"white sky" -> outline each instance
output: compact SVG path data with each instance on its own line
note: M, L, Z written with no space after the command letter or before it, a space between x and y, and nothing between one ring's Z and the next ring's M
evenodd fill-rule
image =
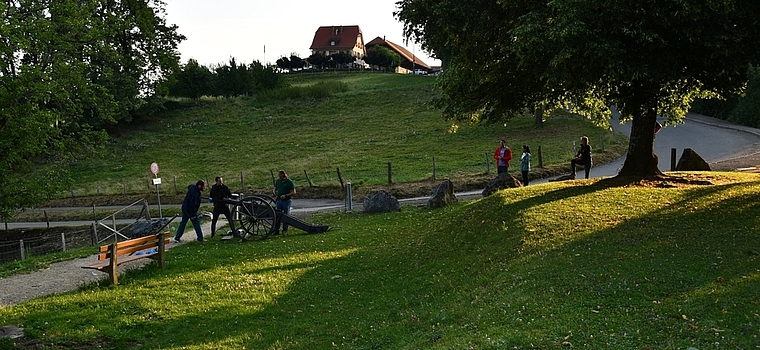
M404 41L402 24L394 18L393 12L397 10L394 0L357 1L353 0L330 0L322 2L311 0L287 0L283 1L263 0L166 0L166 19L168 24L177 24L179 32L188 38L179 45L182 64L186 63L188 59L193 58L203 65L208 65L228 62L230 57L235 57L238 63L250 63L255 60L263 62L274 63L278 58L295 53L303 59L310 55L309 48L316 30L321 26L344 25L358 25L362 32L365 44L379 36L405 47L430 66L440 65L440 61L432 59L417 46Z

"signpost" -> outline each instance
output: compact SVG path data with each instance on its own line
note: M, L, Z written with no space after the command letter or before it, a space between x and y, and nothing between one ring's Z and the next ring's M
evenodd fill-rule
M160 194L159 185L162 183L160 178L157 175L159 171L159 167L157 163L153 162L150 166L150 170L154 175L154 179L152 179L153 184L156 186L156 190L158 203L159 212L159 216L162 220L162 212L160 198Z

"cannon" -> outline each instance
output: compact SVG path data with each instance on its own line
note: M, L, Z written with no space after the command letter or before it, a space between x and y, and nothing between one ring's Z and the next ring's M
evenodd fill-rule
M237 229L237 237L247 240L257 240L264 239L273 234L278 224L286 224L309 233L321 233L325 232L329 229L329 225L314 225L276 209L275 208L275 199L269 195L259 194L245 197L240 194L233 194L233 198L229 199L223 199L224 202L231 206L232 219ZM231 239L233 235L223 236L223 239Z

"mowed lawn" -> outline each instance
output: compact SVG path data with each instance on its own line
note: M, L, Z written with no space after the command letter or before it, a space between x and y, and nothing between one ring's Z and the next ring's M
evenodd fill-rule
M609 180L584 180L550 183L501 191L489 197L435 210L405 206L401 212L372 215L336 213L317 214L308 220L332 226L326 234L296 234L243 244L217 241L180 245L169 251L165 270L152 266L122 275L119 286L89 285L70 293L37 299L18 305L0 308L0 323L24 327L28 340L56 348L287 349L546 349L558 348L623 349L753 349L760 343L760 232L759 177L755 174L717 173L677 173L687 178L711 181L712 185L682 185L675 183L613 183Z

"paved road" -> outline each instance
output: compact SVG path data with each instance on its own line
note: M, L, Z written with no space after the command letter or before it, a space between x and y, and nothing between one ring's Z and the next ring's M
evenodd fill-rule
M671 160L671 149L675 148L679 158L685 148L691 148L709 163L713 163L730 159L734 157L760 153L760 129L741 126L710 117L689 113L683 125L665 127L659 132L655 141L655 152L659 157L659 169L664 170L670 170ZM318 211L346 210L344 200L294 199L293 206L293 214L296 215ZM591 172L591 177L601 177L616 176L623 164L626 157L622 157L612 162L594 166ZM45 222L32 222L30 223L7 223L9 229L18 228L47 227ZM50 226L84 226L91 225L93 221L72 221L68 222L51 222ZM612 125L614 129L629 137L630 134L630 124L621 125L614 119ZM420 197L399 200L403 205L424 203L428 197ZM457 193L457 197L470 198L480 196L481 190ZM40 208L34 210L75 210L84 208ZM117 220L117 225L125 225L135 220ZM354 211L361 211L361 203L353 202ZM546 182L550 179L540 179L530 183L535 184ZM211 211L211 206L205 203L201 210ZM112 207L97 207L101 209L108 209L119 210L121 206ZM164 205L161 207L170 207L179 205ZM593 146L593 136L589 135Z

